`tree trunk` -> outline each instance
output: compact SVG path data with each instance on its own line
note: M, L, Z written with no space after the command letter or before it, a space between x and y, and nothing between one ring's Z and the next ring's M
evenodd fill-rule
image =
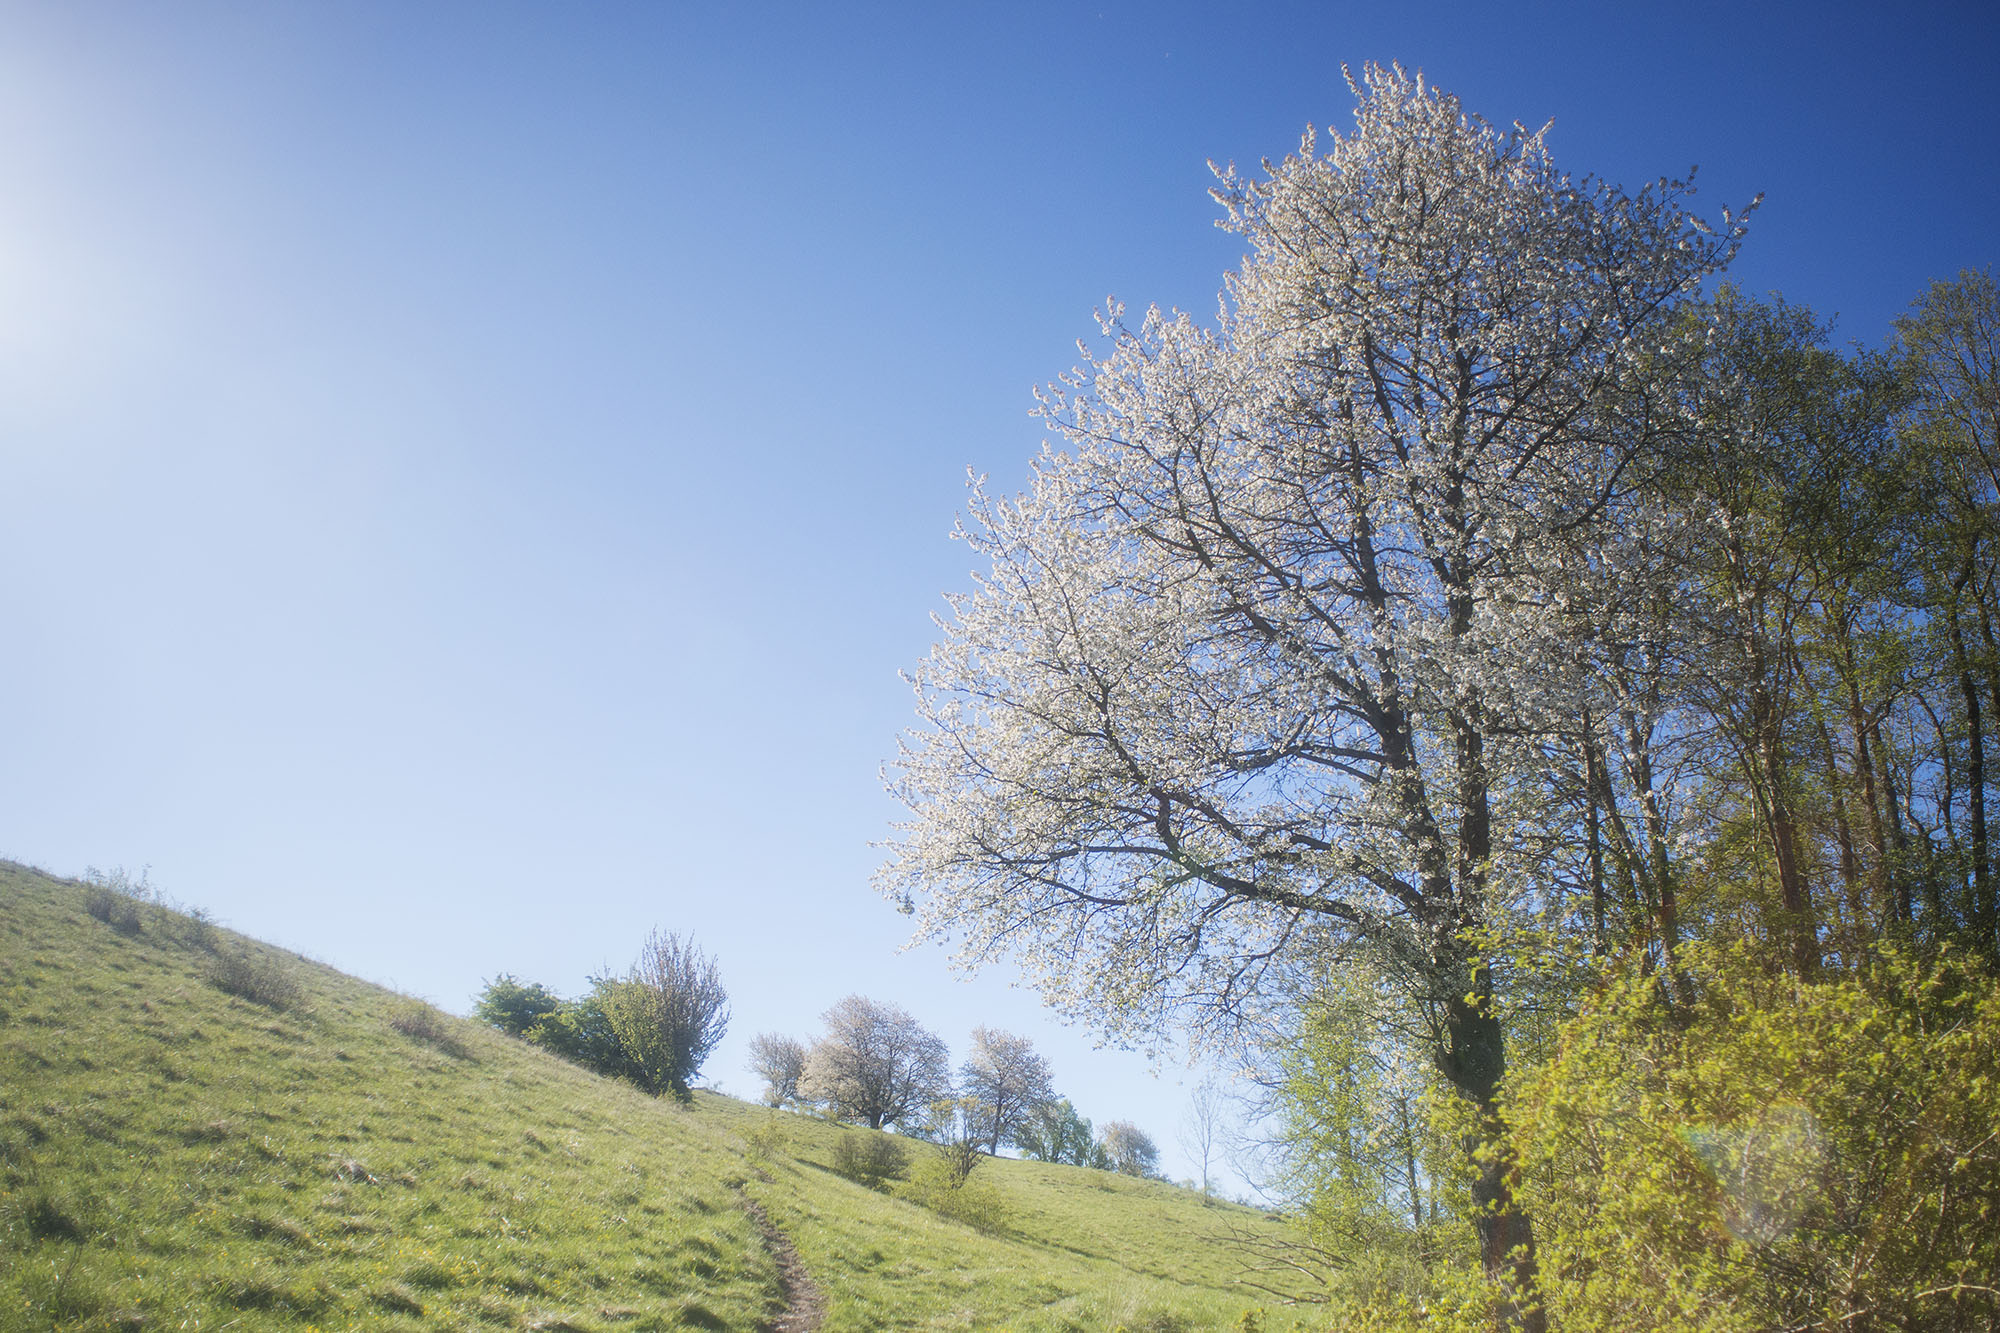
M1849 921L1847 939L1859 941L1873 933L1861 889L1861 873L1848 811L1848 795L1852 782L1839 768L1831 732L1822 717L1816 717L1828 789L1832 796L1835 836L1839 854L1839 869Z
M1599 808L1598 754L1591 730L1592 722L1587 711L1583 719L1584 740L1581 747L1585 766L1584 778L1588 865L1591 897L1593 958L1603 958L1608 951L1606 916L1606 892Z
M1656 918L1655 910L1644 893L1639 868L1639 856L1633 836L1617 804L1604 752L1593 743L1598 804L1603 827L1611 834L1610 843L1633 934L1642 950L1642 970L1650 976L1653 962L1650 952Z
M1980 626L1986 647L1985 671L1996 718L2000 718L2000 645L1996 645L1987 599L1982 596L1978 601ZM2000 956L2000 886L1990 881L1981 895L1982 911L1984 918L1981 938L1983 946Z
M1407 1191L1412 1212L1413 1228L1420 1230L1424 1224L1424 1212L1416 1154L1416 1140L1411 1121L1408 1098L1399 1096L1396 1100L1399 1116Z
M1651 757L1651 721L1642 727L1639 713L1629 706L1621 712L1626 771L1638 803L1646 838L1645 859L1633 862L1648 889L1657 934L1660 939L1669 1000L1676 1001L1676 954L1679 944L1678 902L1665 818L1659 799ZM1609 797L1608 777L1604 789Z
M1460 804L1460 823L1456 863L1456 907L1450 944L1439 951L1448 958L1456 954L1465 966L1447 966L1442 977L1451 988L1445 1004L1447 1048L1441 1061L1446 1078L1475 1109L1478 1127L1465 1146L1475 1172L1472 1199L1483 1268L1489 1279L1506 1285L1506 1324L1525 1333L1545 1333L1546 1321L1540 1307L1537 1267L1530 1219L1516 1207L1510 1178L1513 1165L1497 1103L1505 1071L1505 1035L1495 1010L1492 973L1481 957L1462 955L1461 932L1484 925L1484 908L1492 845L1490 790L1478 704L1472 701L1453 719ZM1466 976L1464 990L1453 982Z
M1957 610L1954 606L1947 618L1967 724L1967 772L1969 857L1973 878L1971 922L1982 943L1990 942L1995 918L1989 862L1985 802L1985 774L1981 696L1965 646ZM1962 592L1965 576L1954 583L1954 594Z
M1954 737L1946 722L1921 698L1935 734L1941 779L1939 810L1946 846L1956 856L1961 851L1956 821L1956 772L1953 759ZM1940 874L1934 866L1927 868L1924 885L1927 918L1934 938L1939 938L1948 933L1948 919L1945 908ZM1914 809L1914 775L1909 805ZM1962 881L1962 870L1952 870L1953 875Z
M1985 768L1983 750L1983 724L1980 695L1971 672L1965 670L1959 677L1966 710L1968 756L1967 771L1969 852L1973 877L1973 900L1972 923L1982 938L1990 934L1993 920L1992 875L1989 867L1985 799Z
M1490 1279L1507 1284L1510 1294L1505 1306L1508 1325L1530 1333L1546 1333L1546 1318L1540 1307L1537 1261L1530 1218L1517 1207L1512 1190L1513 1160L1505 1145L1504 1128L1498 1110L1498 1094L1505 1071L1504 1034L1491 1005L1491 977L1483 963L1475 962L1469 993L1450 995L1445 1006L1448 1047L1440 1069L1455 1090L1473 1106L1478 1126L1464 1146L1475 1170L1472 1186L1473 1219L1485 1272Z
M1760 682L1752 687L1751 714L1757 786L1761 791L1766 830L1778 872L1783 930L1789 936L1794 969L1802 979L1816 975L1820 961L1808 887L1800 861L1796 821L1790 798L1790 774L1783 754L1780 713L1768 690Z
M1890 886L1890 898L1894 905L1895 919L1905 923L1913 922L1914 908L1912 888L1914 869L1910 863L1908 839L1903 823L1895 775L1890 766L1890 748L1882 739L1879 722L1871 723L1867 731L1873 735L1872 758L1879 767L1878 781L1883 798L1883 811L1888 830L1889 846L1894 852L1894 864L1885 869L1885 880Z
M1870 890L1878 911L1887 919L1898 919L1898 913L1890 893L1890 844L1886 829L1882 787L1878 782L1869 740L1871 728L1855 677L1850 653L1844 677L1849 721L1853 734L1853 766L1860 783L1871 856L1867 871ZM1891 788L1888 798L1893 810L1893 792Z

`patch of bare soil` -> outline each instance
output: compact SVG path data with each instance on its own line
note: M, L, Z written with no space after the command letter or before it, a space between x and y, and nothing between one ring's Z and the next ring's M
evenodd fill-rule
M774 1320L761 1325L761 1333L815 1333L820 1328L826 1312L825 1296L811 1278L791 1242L769 1219L761 1205L746 1193L740 1195L744 1207L762 1235L767 1248L777 1264L785 1308Z

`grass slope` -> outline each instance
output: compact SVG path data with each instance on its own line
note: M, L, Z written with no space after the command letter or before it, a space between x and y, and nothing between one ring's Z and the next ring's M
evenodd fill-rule
M867 1132L719 1098L702 1104L753 1144L775 1144L757 1158L764 1175L745 1186L790 1238L831 1303L826 1330L1003 1328L1038 1333L1175 1333L1211 1329L1304 1330L1324 1327L1324 1319L1293 1308L1267 1308L1267 1299L1237 1283L1244 1261L1229 1237L1240 1230L1279 1236L1283 1228L1254 1210L1204 1199L1180 1187L1074 1167L1008 1160L987 1161L974 1174L996 1188L999 1228L983 1234L908 1202L857 1186L830 1169L840 1137ZM911 1143L912 1157L928 1149Z
M742 1203L747 1192L790 1239L825 1298L828 1329L1172 1330L1308 1327L1293 1311L1260 1313L1220 1235L1233 1228L1276 1228L1251 1211L1206 1204L1185 1190L1070 1168L1001 1161L980 1168L999 1200L999 1226L984 1233L844 1179L829 1169L842 1128L704 1093L688 1111L584 1072L510 1038L158 906L121 901L100 921L83 886L0 861L0 1329L753 1329L769 1327L784 1306L776 1264Z

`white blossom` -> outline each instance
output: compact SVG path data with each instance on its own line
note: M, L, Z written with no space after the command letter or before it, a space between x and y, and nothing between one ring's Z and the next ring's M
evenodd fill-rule
M905 738L889 782L911 811L879 883L915 915L916 937L952 941L963 964L1012 957L1064 1011L1131 1039L1176 1015L1200 1026L1244 1003L1262 973L1325 928L1365 942L1438 994L1462 992L1474 963L1460 941L1536 891L1538 843L1500 828L1534 813L1512 785L1555 718L1573 718L1587 689L1564 608L1583 536L1621 504L1623 398L1672 306L1729 258L1742 229L1701 230L1682 209L1686 186L1666 180L1633 196L1556 169L1541 132L1493 128L1402 69L1369 68L1357 83L1356 129L1318 153L1316 138L1257 178L1219 167L1215 195L1250 254L1227 280L1217 328L1153 307L1133 329L1114 300L1099 315L1111 348L1040 397L1051 434L1024 495L997 497L977 483L959 534L986 564L973 593L952 597L939 642L911 677L924 725Z

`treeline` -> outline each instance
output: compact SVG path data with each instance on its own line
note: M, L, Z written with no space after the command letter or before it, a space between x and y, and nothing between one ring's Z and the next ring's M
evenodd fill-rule
M1781 947L1799 975L1853 963L1888 934L1930 946L1952 941L1991 959L2000 945L1993 838L1989 831L1995 720L2000 717L2000 646L1996 646L1996 477L2000 477L2000 305L1990 273L1967 273L1922 295L1881 353L1839 349L1809 310L1727 290L1681 318L1682 366L1670 382L1647 390L1669 398L1672 416L1649 442L1630 500L1634 520L1575 550L1574 647L1594 684L1566 733L1547 737L1542 794L1572 814L1551 850L1564 858L1554 884L1583 916L1574 926L1600 952L1633 946L1670 968L1678 945L1729 919Z
M1049 1066L1027 1038L981 1026L972 1030L970 1052L954 1079L945 1042L898 1006L851 994L821 1015L826 1032L809 1044L781 1034L762 1033L751 1042L751 1068L764 1080L763 1101L877 1129L892 1127L920 1139L959 1139L991 1156L1010 1145L1029 1158L1157 1178L1159 1150L1151 1138L1130 1122L1111 1121L1098 1133L1067 1099L1054 1093Z

